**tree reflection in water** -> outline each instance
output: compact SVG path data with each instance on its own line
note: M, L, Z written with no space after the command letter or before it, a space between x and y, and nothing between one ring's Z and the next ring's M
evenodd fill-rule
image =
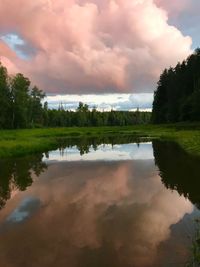
M6 205L6 201L10 199L12 193L16 190L24 191L27 187L32 185L33 181L33 175L38 176L44 171L47 167L46 163L42 161L43 157L43 153L38 153L38 154L26 156L26 157L13 158L1 159L0 162L0 210ZM135 137L127 136L107 136L109 137L93 138L66 138L60 138L60 143L59 148L61 152L68 147L76 146L80 152L80 156L90 152L91 145L95 151L100 144L123 144L138 141ZM45 152L46 157L48 157L48 152Z
M86 266L113 266L117 267L144 266L180 266L188 259L190 241L184 227L187 222L190 226L195 214L193 205L180 194L189 198L198 206L198 185L199 159L194 160L175 144L157 141L153 141L155 161L160 170L160 178L153 157L144 159L148 151L144 149L139 158L125 160L95 161L58 161L51 161L51 153L49 154L48 169L25 193L16 195L1 212L1 220L2 232L0 246L0 261L4 267L12 263L16 266L28 265L41 266L71 266L75 267ZM22 190L32 183L34 174L38 175L47 168L42 161L42 154L19 159L2 161L1 166L5 172L10 169L6 176L2 172L0 177L8 177L2 191L5 195L4 201L10 197L12 188ZM113 139L111 143L109 138L104 140L100 139L73 140L60 144L61 159L65 147L76 146L82 156L102 144L138 143L136 139ZM125 146L129 153L133 153L133 146L129 145L129 149ZM21 242L21 246L16 246L18 240L24 238L25 242ZM30 251L28 259L24 251ZM140 144L141 151L145 144ZM168 190L164 187L180 192ZM190 185L194 182L195 186Z
M43 156L44 155L40 153L40 154L17 158L1 159L0 162L0 209L2 209L5 205L7 200L10 199L12 192L16 190L24 191L27 187L32 185L33 179L33 175L39 176L47 167L45 163L42 160Z
M162 181L167 188L178 191L179 194L184 196L190 200L197 208L200 208L200 158L195 156L190 155L183 150L178 144L171 142L162 141L154 140L153 143L153 148L154 152L155 162L159 169L160 174Z
M183 195L199 208L200 208L200 167L200 158L189 155L181 148L177 144L170 142L155 140L153 140L153 146L155 161L155 163L158 167L163 184L168 188L173 190L177 190L180 195ZM10 199L12 191L18 190L23 191L29 186L31 186L33 181L33 175L38 176L48 167L43 160L43 153L18 158L2 159L0 161L0 209L4 207L8 199ZM90 152L91 145L94 150L96 150L100 144L109 144L113 145L117 144L138 143L142 140L129 136L116 136L114 137L88 138L77 139L77 138L59 140L60 144L59 148L61 152L68 147L76 146L80 153L82 155ZM48 152L46 152L46 156L48 156Z

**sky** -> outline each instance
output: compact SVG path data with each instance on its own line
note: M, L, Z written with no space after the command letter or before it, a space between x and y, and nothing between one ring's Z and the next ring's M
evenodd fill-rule
M117 109L130 110L138 108L150 109L156 84L163 69L172 66L186 58L199 45L200 15L200 1L196 0L71 0L0 0L0 60L8 69L10 73L20 72L29 77L33 83L46 92L51 107L57 107L59 102L64 102L66 106L74 106L78 103L80 98L84 100L92 106Z

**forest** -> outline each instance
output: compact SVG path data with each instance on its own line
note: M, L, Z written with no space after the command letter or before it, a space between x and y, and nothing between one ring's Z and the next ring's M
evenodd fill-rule
M194 53L181 63L179 63L173 68L165 69L161 75L157 85L157 88L154 94L154 98L152 114L152 121L155 123L170 123L181 122L200 121L200 50L198 47Z
M155 124L196 121L200 121L200 47L182 63L179 62L175 67L171 67L163 71L157 84L157 88L154 94L154 98L152 112L142 112L138 110L134 111L116 111L114 110L103 112L98 111L95 107L92 109L86 104L80 102L75 111L65 109L61 102L58 108L51 109L48 107L48 103L44 101L45 93L36 86L31 87L31 81L21 73L14 75L9 75L7 70L0 62L0 129L40 128L45 127L71 127L75 126L79 127L86 126L123 126L130 125L147 124L151 122Z
M0 64L0 129L10 129L31 128L54 127L88 126L120 126L140 124L145 124L150 122L151 116L151 112L141 112L137 110L133 112L125 111L116 111L112 110L108 112L100 112L95 107L91 110L87 104L80 102L75 111L66 110L61 103L57 109L52 109L48 108L48 103L44 101L45 93L36 86L31 87L31 81L21 73L19 73L13 76L9 75L6 68Z

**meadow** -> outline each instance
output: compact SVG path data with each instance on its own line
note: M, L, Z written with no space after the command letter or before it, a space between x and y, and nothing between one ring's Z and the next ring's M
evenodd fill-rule
M120 136L122 138L125 136L130 136L138 138L154 138L173 141L178 143L184 150L191 154L200 156L200 124L194 123L186 124L188 123L178 123L180 124L158 125L142 125L118 127L113 126L111 127L80 127L58 128L52 128L9 130L0 130L0 158L20 156L32 153L50 150L58 147L60 140L71 138L87 138Z

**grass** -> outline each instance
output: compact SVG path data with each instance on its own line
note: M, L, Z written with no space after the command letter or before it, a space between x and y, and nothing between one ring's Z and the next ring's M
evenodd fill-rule
M162 125L143 125L119 127L90 127L54 128L36 129L14 130L0 130L0 158L5 157L19 156L31 153L40 152L53 149L57 147L61 138L76 138L118 136L146 137L164 139L174 141L178 143L188 152L196 155L200 155L200 124L185 124Z

